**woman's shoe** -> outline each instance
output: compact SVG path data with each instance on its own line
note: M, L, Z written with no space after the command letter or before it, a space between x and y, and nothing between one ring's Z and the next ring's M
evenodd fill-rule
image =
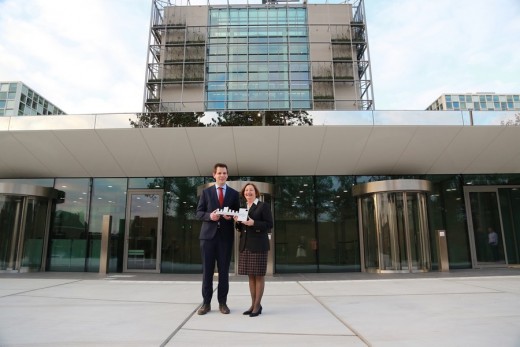
M256 312L251 312L249 315L249 317L255 317L261 314L262 312L262 306L260 306L259 310Z
M243 315L250 315L252 313L252 309L250 309L248 310L243 312Z

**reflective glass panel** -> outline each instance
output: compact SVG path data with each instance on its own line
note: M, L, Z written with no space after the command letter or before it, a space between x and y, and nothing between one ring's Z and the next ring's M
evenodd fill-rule
M203 178L198 178L184 177L182 178L169 178L165 179L164 214L161 265L161 272L178 273L197 273L202 271L199 235L202 222L196 218L196 209L198 201L197 192L197 187L205 183ZM234 264L232 264L230 269L234 268Z
M131 192L129 199L129 227L127 239L127 270L153 270L157 269L157 250L159 238L161 236L160 227L160 219L162 211L162 202L161 195L153 193L145 193Z
M20 234L20 229L22 214L22 198L18 196L0 195L0 270L16 270L16 263L18 255L18 245Z
M92 200L90 212L89 233L89 247L88 254L87 271L98 272L101 246L101 237L104 215L112 216L111 235L109 243L109 272L122 272L124 231L127 183L127 179L115 178L101 178L93 180L92 191Z
M354 182L354 176L321 176L316 178L316 205L318 236L318 242L312 246L319 248L319 267L320 271L330 272L341 271L360 271L359 237L357 219L357 205L355 199L351 196L350 188Z
M497 196L496 192L469 192L471 211L471 215L473 226L474 245L476 254L476 258L477 263L505 263L503 244L503 240Z
M520 188L499 188L500 205L504 232L504 238L506 246L508 264L520 264Z
M49 202L47 199L33 198L27 198L27 205L25 215L25 224L22 261L21 267L25 270L31 270L40 271L42 264L42 259L45 235L48 223L47 218L49 206Z
M292 177L277 177L275 183L279 190L278 194L275 197L275 265L275 272L285 273L292 272L317 272L316 235L314 213L314 186L312 177L302 176L294 176Z
M80 272L85 271L88 244L87 239L88 221L87 221L90 192L89 185L90 179L56 179L54 188L62 191L66 194L62 203L57 204L51 227L50 235L48 259L47 263L49 271L73 271Z

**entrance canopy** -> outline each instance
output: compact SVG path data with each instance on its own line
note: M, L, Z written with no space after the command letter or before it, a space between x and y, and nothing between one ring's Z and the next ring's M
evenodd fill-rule
M93 177L162 177L209 176L215 162L226 162L231 176L350 175L462 174L520 173L520 126L480 125L377 125L371 124L351 125L214 127L130 128L128 121L132 114L119 115L47 116L0 117L0 178ZM435 112L440 118L444 112Z

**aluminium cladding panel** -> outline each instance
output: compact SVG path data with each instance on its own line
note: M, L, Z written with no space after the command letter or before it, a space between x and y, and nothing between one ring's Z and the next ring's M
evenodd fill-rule
M189 43L203 38L205 45L207 42L208 6L169 6L165 8L164 23L168 25L177 25L181 27L180 29L172 29L176 32L172 36L175 42L179 42L181 38L184 45L164 50L164 54L161 58L162 62L169 61L181 60L181 64L175 65L170 65L163 70L165 74L175 74L175 69L179 71L179 76L173 78L183 82L181 83L161 84L161 102L165 104L172 103L166 108L172 111L187 112L201 112L205 110L204 103L204 64L200 62L194 63L190 58L191 55L190 50L197 50L202 52L202 56L197 58L206 60L204 47L198 46L189 46ZM188 75L191 71L192 74L196 73L197 77L198 83L191 83ZM198 74L193 69L200 70ZM181 35L175 39L176 35Z
M202 83L196 84L163 85L162 90L161 99L163 103L173 103L173 106L169 108L170 111L181 112L201 112L205 111L204 106L204 87Z
M207 26L208 20L208 13L209 7L200 5L195 5L191 6L170 6L166 7L164 13L165 13L164 18L165 24L183 24L187 26Z
M307 4L308 14L308 21L309 25L320 24L329 25L347 25L351 23L352 17L352 4Z
M60 191L56 189L48 187L39 186L26 184L4 183L0 182L0 194L11 195L16 195L31 196L49 198L53 199L57 199L60 195Z
M357 102L360 92L356 90L354 80L358 79L353 62L344 62L340 63L334 62L334 58L344 58L350 57L351 60L355 58L352 45L343 44L332 46L333 40L343 40L351 38L352 4L319 4L307 6L308 14L310 56L313 79L319 77L321 81L313 83L313 93L315 97L334 97L336 110L354 110L359 109ZM315 103L315 109L320 109L319 103ZM322 82L329 77L330 81ZM333 85L331 79L334 79Z

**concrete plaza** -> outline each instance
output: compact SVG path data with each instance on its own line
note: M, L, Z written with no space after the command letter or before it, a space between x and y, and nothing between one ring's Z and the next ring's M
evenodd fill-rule
M232 313L224 315L219 312L215 294L211 312L204 316L197 315L196 311L201 302L201 275L139 274L109 274L105 276L89 273L0 273L0 347L29 346L75 347L80 346L281 346L400 346L494 346L507 347L520 346L520 268L496 268L413 274L377 274L355 273L327 274L288 274L267 277L262 315L252 318L241 314L250 304L247 277L232 275L228 303Z

